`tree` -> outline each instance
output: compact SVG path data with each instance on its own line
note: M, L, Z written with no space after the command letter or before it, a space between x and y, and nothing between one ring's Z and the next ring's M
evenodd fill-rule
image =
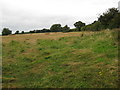
M22 31L21 34L24 34L24 31Z
M70 27L67 26L69 25L65 25L62 29L63 32L67 32L70 31Z
M43 31L41 30L36 30L36 33L41 33Z
M85 26L85 23L84 23L80 21L77 22L73 25L79 30L77 31L81 31L81 27Z
M100 23L105 27L103 28L108 28L109 26L109 25L114 17L114 15L115 17L117 13L118 15L118 11L117 8L111 8L106 12L102 14L104 15L100 15L100 18L99 16L98 21L102 22Z
M50 32L50 30L45 28L40 31L42 32L44 33L45 32Z
M9 28L3 28L2 35L8 35L13 33L11 32L13 31L9 30Z
M111 29L116 28L120 28L120 13L116 14L114 18L113 18L109 24L109 28Z
M31 31L28 32L30 33L35 33L35 30Z
M16 31L15 34L19 34L19 31Z
M53 32L60 32L62 29L61 24L55 24L51 26L50 30Z

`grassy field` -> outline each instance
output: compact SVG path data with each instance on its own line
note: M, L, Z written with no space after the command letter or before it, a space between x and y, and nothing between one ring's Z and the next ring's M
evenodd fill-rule
M2 76L3 82L3 88L57 88L117 88L118 82L118 50L117 31L119 30L113 30L109 31L107 30L103 30L105 31L95 32L85 32L57 33L46 33L36 34L16 35L4 36L2 37L3 41L3 45L2 43L3 49L3 58L2 62L3 66L2 70L3 72L3 78Z

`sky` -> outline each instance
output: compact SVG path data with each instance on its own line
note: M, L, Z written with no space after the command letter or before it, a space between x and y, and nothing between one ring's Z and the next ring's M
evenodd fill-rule
M61 24L62 26L67 25L72 28L74 28L74 26L73 24L78 21L81 21L87 24L89 24L96 20L97 20L98 17L109 8L115 7L116 8L118 7L118 3L120 0L0 0L0 30L2 30L4 28L8 28L14 32L18 30L21 31L28 31L38 29L48 28L48 29L54 24Z

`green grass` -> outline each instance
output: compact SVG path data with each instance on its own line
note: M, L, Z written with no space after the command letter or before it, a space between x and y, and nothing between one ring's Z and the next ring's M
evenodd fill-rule
M16 41L12 40L8 43L3 43L3 87L6 88L16 88L14 87L21 88L69 88L117 88L118 79L117 72L117 67L118 69L117 62L117 52L118 48L117 43L117 36L116 29L114 32L113 30L111 31L98 32L91 35L77 36L64 37L54 40L48 39L44 40L42 39L38 39L35 44L22 41Z

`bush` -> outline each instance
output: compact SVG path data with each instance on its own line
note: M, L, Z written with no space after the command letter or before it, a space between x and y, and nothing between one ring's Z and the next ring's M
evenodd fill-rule
M58 32L62 31L62 29L61 24L55 24L53 25L52 25L50 29L52 33L53 32Z
M22 31L21 34L24 34L24 31Z
M111 27L115 27L116 28L113 24L112 26L110 25L115 17L119 12L118 12L117 8L111 8L106 12L102 14L104 15L101 15L98 19L98 21L100 21L102 25L103 25L105 29ZM116 21L115 20L115 22L116 22ZM120 24L119 23L119 25L120 25Z
M111 21L111 23L109 23L109 28L111 29L116 28L120 28L120 13L119 13L116 15L115 16Z
M16 31L15 34L19 34L19 31Z
M79 30L76 28L72 28L74 29L70 29L69 32L75 32Z
M70 30L70 26L69 28L66 24L63 28L62 26L62 32L69 32Z
M82 31L99 31L103 29L104 27L103 26L99 21L95 21L94 23L87 25L81 28Z
M12 31L7 28L3 28L2 35L7 35L12 34Z
M84 23L80 21L77 22L73 25L76 27L78 31L81 31L81 27L85 26L85 23Z

